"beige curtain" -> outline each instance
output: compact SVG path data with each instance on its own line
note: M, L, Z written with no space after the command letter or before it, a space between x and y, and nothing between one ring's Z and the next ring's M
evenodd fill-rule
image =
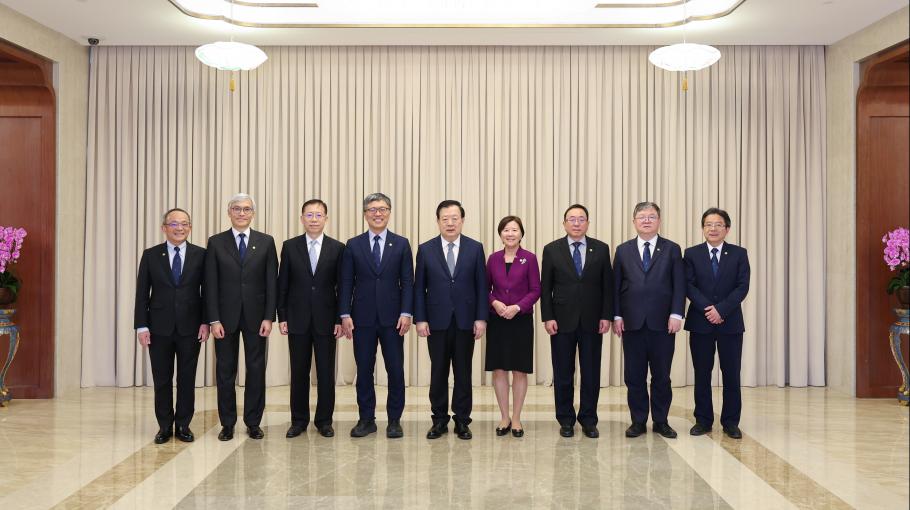
M581 201L591 209L591 235L613 246L633 236L632 205L647 198L663 207L663 235L685 247L701 241L700 214L711 205L727 209L735 221L729 240L748 248L752 265L751 291L744 305L747 324L742 373L744 385L824 385L825 114L824 47L721 47L723 58L708 70L688 74L688 91L682 90L683 74L664 72L647 63L649 47L266 47L270 59L256 71L230 74L202 66L188 47L106 47L94 49L91 57L82 386L129 386L151 384L147 352L138 346L131 326L135 275L142 248L161 242L160 216L168 207L184 207L194 215L191 242L205 246L207 237L229 227L225 201L236 192L252 193L260 206L253 227L272 234L278 243L303 232L298 222L300 203L315 196L329 203L328 234L343 241L364 230L359 203L366 193L381 190L393 198L392 230L409 238L413 247L437 234L434 206L444 198L460 199L467 210L465 234L483 241L488 253L501 247L494 228L502 215L518 214L528 227L524 247L539 253L544 244L562 235L561 214L568 204ZM412 332L406 340L406 379L412 386L429 384L427 344ZM280 386L290 380L286 339L273 333L269 347L267 383ZM602 385L622 385L622 356L618 338L605 337ZM538 325L533 383L550 383L552 371L548 337ZM671 378L676 386L693 382L686 334L679 334ZM351 342L342 339L338 348L337 383L352 383L355 373ZM201 355L197 384L213 384L214 353L211 339ZM474 383L488 384L490 374L483 372L484 340L474 350ZM380 359L376 378L386 381ZM229 91L230 77L236 78L236 92Z

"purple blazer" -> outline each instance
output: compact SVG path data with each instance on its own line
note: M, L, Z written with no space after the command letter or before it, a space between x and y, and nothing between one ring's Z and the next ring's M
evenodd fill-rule
M489 295L489 301L492 306L493 301L498 300L507 305L517 304L521 310L520 314L533 314L533 306L540 297L541 293L539 265L536 256L531 252L519 247L508 275L506 270L504 250L494 252L488 257L486 275L490 290Z

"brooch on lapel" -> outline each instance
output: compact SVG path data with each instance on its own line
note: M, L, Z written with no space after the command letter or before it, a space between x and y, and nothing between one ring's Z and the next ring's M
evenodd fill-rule
M522 258L520 259L519 260L520 264L524 265L527 261L527 259L526 258Z

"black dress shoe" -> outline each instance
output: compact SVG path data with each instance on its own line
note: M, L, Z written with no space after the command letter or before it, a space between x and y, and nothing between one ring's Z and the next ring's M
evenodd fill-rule
M387 438L392 438L394 439L403 437L403 430L400 424L400 420L390 420L387 426L386 433Z
M350 436L355 438L364 437L368 435L377 431L377 427L374 420L368 420L360 419L350 433Z
M258 426L248 426L247 431L249 438L258 440L264 438L264 433L262 429Z
M583 424L582 429L583 433L586 437L594 439L599 437L599 431L596 426L597 425L585 426Z
M175 437L182 442L194 442L194 435L192 431L187 427L176 427Z
M464 440L468 440L472 439L472 434L467 424L463 424L455 423L455 432L458 438Z
M652 430L657 433L666 438L676 438L677 434L675 430L666 423L654 423L652 426Z
M510 432L511 428L511 420L508 425L505 427L499 427L495 428L496 436L504 436L506 435Z
M297 437L303 433L306 429L306 425L292 424L289 428L286 433L286 438L293 438Z
M233 439L234 430L234 426L223 426L217 438L221 441L228 441Z
M700 436L711 432L712 428L710 425L704 425L700 423L696 422L696 423L689 431L690 435L695 436Z
M167 442L172 437L173 433L171 428L161 428L155 436L154 441L155 444L162 444Z
M742 433L738 426L730 426L724 427L724 433L729 437L733 439L742 439Z
M512 433L513 437L517 438L521 438L524 434L524 430L522 429L512 429Z
M633 422L627 429L625 432L625 436L629 438L634 438L640 436L646 432L646 427L644 423L639 423Z
M566 438L573 437L575 433L574 430L574 426L570 425L562 425L560 426L560 430L559 432L561 436Z
M325 424L318 427L317 428L320 435L327 438L334 437L335 433L333 427L329 424Z
M448 432L447 423L445 422L437 422L429 429L426 435L427 439L436 439L440 437Z

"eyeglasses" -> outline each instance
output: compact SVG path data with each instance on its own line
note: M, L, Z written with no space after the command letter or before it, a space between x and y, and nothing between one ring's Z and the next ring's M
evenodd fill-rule
M179 227L185 229L191 227L191 223L185 222L169 222L171 223L167 223L164 225L170 228L175 229Z
M648 215L644 216L636 216L635 219L636 221L641 222L648 221L653 222L658 220L660 216L654 215Z
M365 209L365 213L366 212L372 215L380 214L384 215L390 212L391 209L387 207L373 207Z
M588 218L584 217L569 217L565 219L565 222L575 225L582 225L586 223Z
M230 211L235 214L238 214L242 213L246 214L250 214L255 210L251 207L244 207L234 206L230 208Z
M304 216L307 219L315 219L320 220L326 216L322 213L305 213Z
M726 224L724 223L705 223L703 228L709 229L716 228L721 229L726 228Z

